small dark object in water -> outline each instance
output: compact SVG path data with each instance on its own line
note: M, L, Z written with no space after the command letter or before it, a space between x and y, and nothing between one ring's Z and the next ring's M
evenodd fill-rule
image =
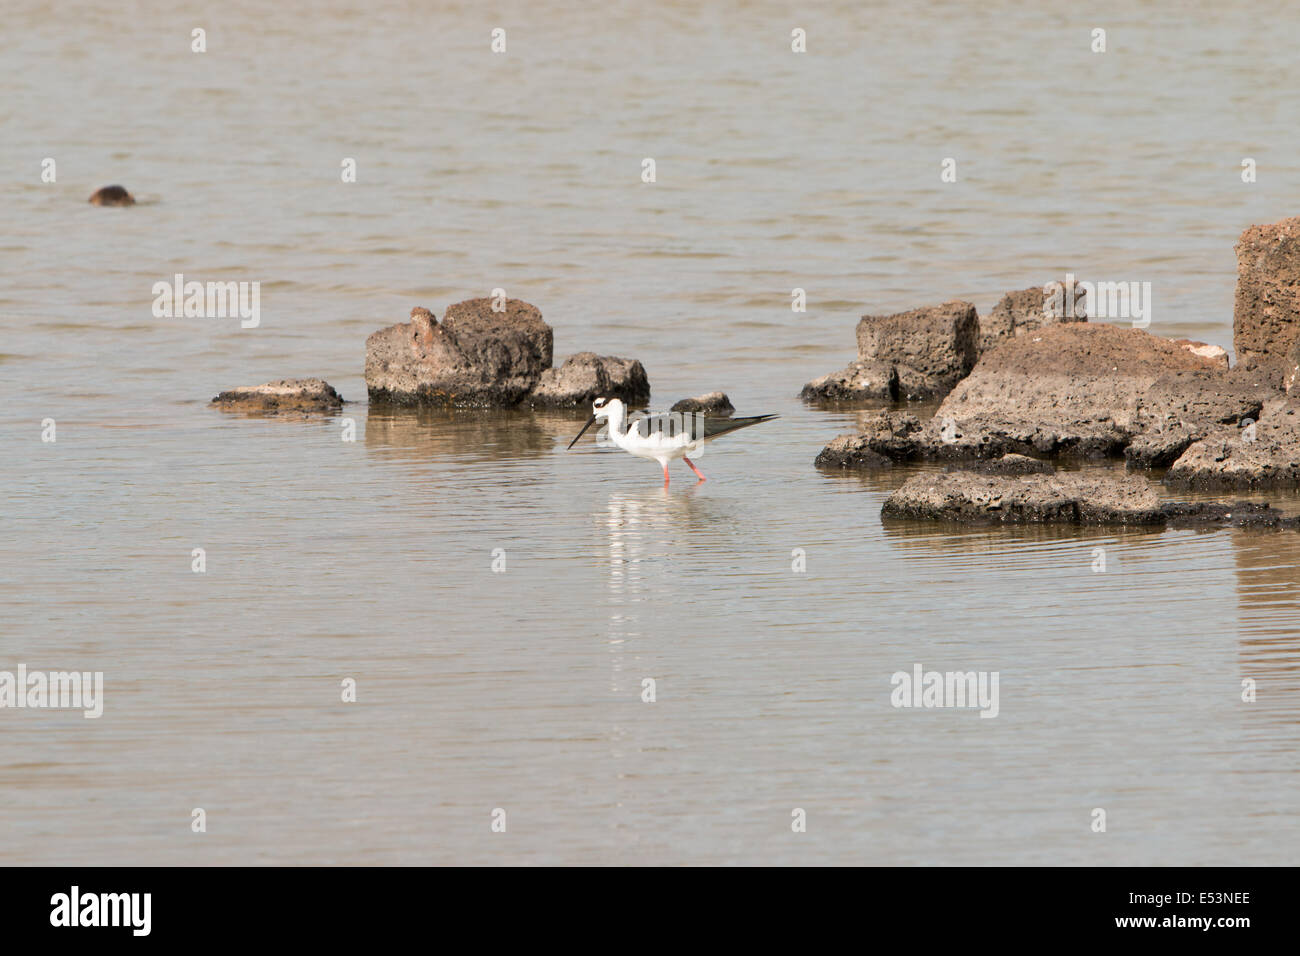
M125 188L119 185L110 185L99 189L88 199L91 204L103 206L129 206L135 204L135 199Z

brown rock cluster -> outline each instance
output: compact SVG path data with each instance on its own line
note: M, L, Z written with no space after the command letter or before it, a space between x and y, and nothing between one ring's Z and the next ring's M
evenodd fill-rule
M413 308L410 322L393 325L372 334L366 342L365 378L371 402L404 405L441 405L463 407L510 407L522 404L555 407L582 406L598 396L617 397L634 404L649 400L649 382L641 362L585 352L572 356L558 368L552 368L553 333L536 307L519 299L506 299L504 311L493 310L497 300L482 297L448 306L441 323L427 308Z
M1038 458L1123 456L1133 468L1168 468L1163 480L1175 486L1258 489L1300 485L1300 403L1293 394L1300 377L1300 217L1246 229L1237 245L1238 275L1234 313L1235 367L1222 348L1184 339L1164 339L1143 330L1082 322L1040 321L1034 310L1042 289L1009 294L980 325L980 361L954 384L930 420L893 410L879 412L858 435L841 436L826 446L816 460L820 467L877 468L900 461L931 460L952 462L963 468L1015 454ZM933 359L956 355L955 338L940 334L947 326L931 311L925 333L913 328L906 351L894 340L859 336L859 363L804 389L807 397L825 397L837 388L841 397L904 397L903 391L864 363L864 341L879 350L884 340L891 355L925 353Z

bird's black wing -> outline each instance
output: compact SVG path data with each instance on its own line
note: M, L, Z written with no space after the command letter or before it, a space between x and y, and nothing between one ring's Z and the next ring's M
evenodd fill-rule
M698 438L709 440L729 432L778 417L774 415L764 415L738 418L728 417L711 417L698 413L670 413L647 415L633 423L632 428L644 438L657 433L673 435L686 433Z
M773 414L748 417L732 418L716 418L706 417L704 421L704 438L708 440L730 432L736 430L777 418L777 416Z

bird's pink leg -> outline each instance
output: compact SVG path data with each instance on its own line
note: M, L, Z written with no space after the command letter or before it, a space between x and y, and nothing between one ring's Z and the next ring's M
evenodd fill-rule
M702 481L706 480L705 476L699 471L689 458L684 456L683 460L692 470L698 477Z
M664 480L664 488L669 488L669 474L667 464L663 464Z

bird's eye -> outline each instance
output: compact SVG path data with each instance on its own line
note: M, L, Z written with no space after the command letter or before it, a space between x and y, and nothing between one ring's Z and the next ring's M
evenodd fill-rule
M593 403L595 408L603 408L606 404L606 400L602 398L597 400Z

